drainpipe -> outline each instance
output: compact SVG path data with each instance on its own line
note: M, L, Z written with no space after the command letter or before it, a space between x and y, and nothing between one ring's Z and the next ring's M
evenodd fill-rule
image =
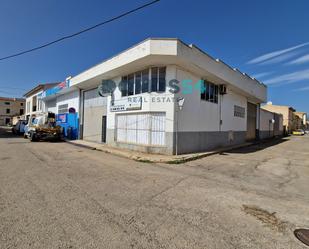
M222 129L222 105L223 95L219 94L218 93L219 100L220 98L219 105L219 120L220 118L219 123L219 130L221 133Z
M175 154L178 155L178 104L176 107L176 113L175 111L176 115L176 128L175 141L176 145L175 148L176 146L175 150Z

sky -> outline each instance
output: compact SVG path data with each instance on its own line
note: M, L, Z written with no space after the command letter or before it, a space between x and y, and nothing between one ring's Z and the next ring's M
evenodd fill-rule
M28 90L40 83L62 81L69 76L73 76L98 63L149 37L168 37L179 38L189 44L193 43L214 57L219 58L231 66L256 78L268 86L268 100L276 104L292 106L299 111L309 112L309 17L308 13L309 5L309 0L288 1L284 0L257 0L253 1L241 0L232 1L228 0L193 0L189 1L171 0L161 0L160 2L148 8L74 38L35 52L0 62L0 96L8 96L19 97ZM126 11L148 2L147 0L108 0L73 0L30 0L26 1L22 0L10 1L0 0L0 58L5 56L43 44L108 19Z

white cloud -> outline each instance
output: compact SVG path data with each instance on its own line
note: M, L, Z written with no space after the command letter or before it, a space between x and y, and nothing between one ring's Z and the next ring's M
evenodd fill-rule
M305 80L309 80L309 69L305 69L307 70L303 70L287 74L284 74L264 81L263 82L269 85L274 84L288 83L292 83L298 81Z
M297 64L302 64L308 62L309 62L309 54L302 56L286 64L292 65Z
M294 90L295 91L309 91L309 86L301 88Z
M261 72L263 73L258 73L253 75L252 77L256 78L257 79L267 76L273 73L274 72Z
M292 51L305 46L309 44L309 42L304 43L300 44L299 45L288 48L281 50L279 50L265 54L253 59L246 63L249 64L255 64L259 63L264 62L271 59L284 54Z
M292 52L286 53L276 57L272 58L272 59L261 62L260 65L268 65L282 62L287 60L291 58L297 56L295 55L299 54L299 51L296 51Z

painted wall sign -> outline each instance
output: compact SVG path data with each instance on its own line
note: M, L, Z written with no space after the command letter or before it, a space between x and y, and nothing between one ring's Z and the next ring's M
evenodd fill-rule
M127 111L134 110L141 110L142 106L142 97L136 97L132 98L128 97L130 98L124 99L113 101L115 102L111 104L110 109L111 112Z
M64 123L68 122L67 121L67 114L58 114L57 117L57 122Z

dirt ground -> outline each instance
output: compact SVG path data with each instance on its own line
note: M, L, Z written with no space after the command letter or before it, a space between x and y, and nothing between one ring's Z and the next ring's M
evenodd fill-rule
M31 142L2 129L0 133L0 248L38 248L42 249L57 248L190 248L216 249L267 248L297 249L306 248L293 236L293 229L301 227L309 227L309 136L293 137L224 153L179 165L154 164L137 162L101 152L78 147L65 143Z

